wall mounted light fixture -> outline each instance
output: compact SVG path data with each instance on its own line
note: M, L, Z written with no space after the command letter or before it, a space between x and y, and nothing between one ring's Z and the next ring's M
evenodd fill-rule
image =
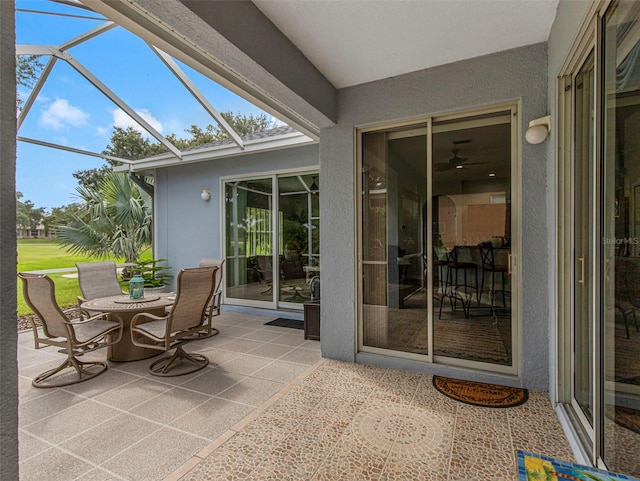
M203 201L209 201L210 197L211 197L211 193L209 190L203 189L200 196Z
M317 194L317 193L319 190L319 188L316 182L317 176L312 176L312 183L310 187L309 188L311 192L311 194Z
M530 121L528 128L526 132L525 137L528 143L533 144L538 144L543 142L547 137L551 127L550 120L550 116L546 116Z

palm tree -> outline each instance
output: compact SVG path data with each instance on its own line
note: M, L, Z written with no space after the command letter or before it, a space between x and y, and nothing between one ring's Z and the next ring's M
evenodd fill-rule
M152 236L152 204L151 197L143 191L123 173L108 172L96 187L88 186L80 186L75 189L83 204L78 212L71 215L64 224L54 226L55 235L63 245L67 246L70 253L88 255L96 257L111 257L124 258L127 263L136 262L142 253L150 247Z

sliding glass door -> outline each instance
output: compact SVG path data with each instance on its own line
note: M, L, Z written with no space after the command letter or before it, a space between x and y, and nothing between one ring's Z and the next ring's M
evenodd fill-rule
M572 402L586 432L592 433L594 420L594 367L593 362L594 348L594 321L593 317L594 303L593 293L594 265L591 261L594 254L594 208L592 200L594 195L594 82L594 60L592 52L587 58L573 81L574 89L574 114L575 162L573 170L573 277L573 313L571 379Z
M640 440L640 135L640 2L613 2L595 12L584 38L577 44L575 53L559 81L559 157L560 163L559 222L560 260L559 264L560 308L558 396L575 427L584 449L594 464L630 476L640 477L640 459L637 448Z
M434 355L453 359L479 362L511 367L513 360L512 320L513 276L510 268L512 251L511 187L512 137L511 113L507 111L481 117L434 123L433 134L432 210L433 214L432 231L434 266L432 277L437 290L433 307L434 331Z
M362 307L364 346L403 352L429 354L429 339L427 319L427 287L424 255L426 251L427 142L426 127L412 129L365 133L362 139Z
M225 253L226 259L225 302L232 304L301 309L303 303L311 298L310 284L313 277L320 275L319 237L319 193L317 173L303 173L264 176L249 179L227 180L223 181L225 197Z
M602 215L602 290L601 347L603 351L601 393L602 401L600 446L602 458L611 469L635 476L640 476L640 457L637 450L640 442L640 190L640 2L622 2L608 11L604 18L603 109L603 156L602 189L600 208Z
M236 299L273 302L273 285L274 231L275 227L273 186L271 178L259 178L242 181L230 181L225 183L226 251L226 287L225 298Z
M517 282L511 268L514 215L512 195L515 123L515 106L474 115L427 119L425 123L361 132L361 178L360 341L362 350L447 364L468 366L498 372L514 372L515 331L514 301Z

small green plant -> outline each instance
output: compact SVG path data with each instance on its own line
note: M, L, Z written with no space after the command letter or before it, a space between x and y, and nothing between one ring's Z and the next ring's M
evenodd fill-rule
M134 266L130 267L128 270L129 279L134 275L139 275L144 278L144 288L161 287L168 285L170 280L173 276L166 273L166 270L170 269L170 267L157 264L168 261L165 259L151 259L149 260L143 259L137 261Z

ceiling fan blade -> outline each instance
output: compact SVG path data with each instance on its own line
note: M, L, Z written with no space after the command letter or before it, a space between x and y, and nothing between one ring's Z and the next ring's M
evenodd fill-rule
M453 167L452 166L448 164L438 163L440 164L434 164L433 167L434 170L437 171L441 172L449 170Z
M487 164L489 162L475 162L471 163L465 163L464 166L477 165Z

